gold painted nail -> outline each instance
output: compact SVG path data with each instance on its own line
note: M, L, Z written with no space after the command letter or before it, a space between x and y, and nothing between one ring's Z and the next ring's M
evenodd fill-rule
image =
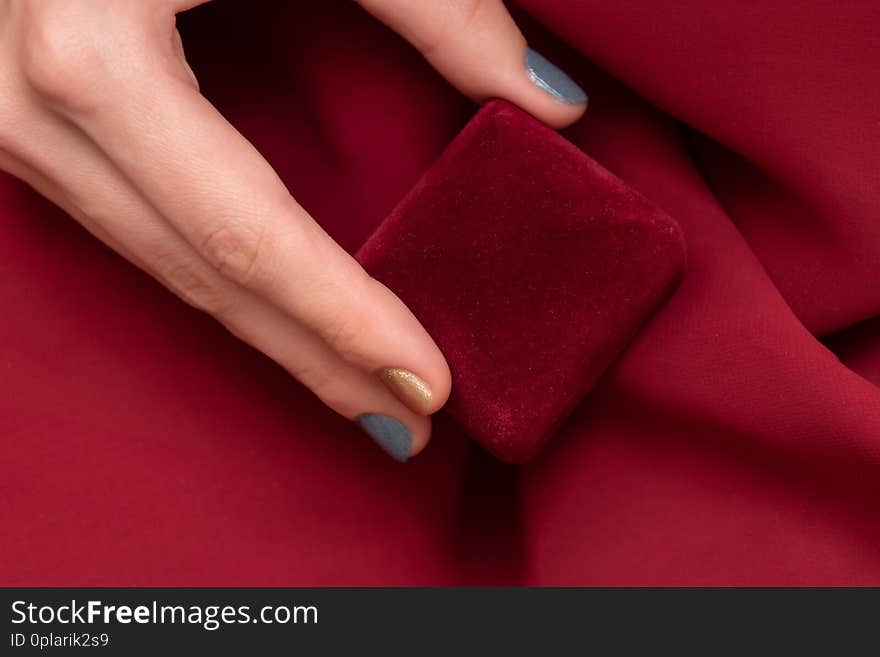
M379 373L380 378L391 391L412 410L423 415L428 415L431 407L432 393L426 382L407 370L399 368L383 368Z

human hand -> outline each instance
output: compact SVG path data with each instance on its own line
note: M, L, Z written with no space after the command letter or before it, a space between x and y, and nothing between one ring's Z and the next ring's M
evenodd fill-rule
M64 209L99 239L153 276L188 303L212 315L237 336L275 360L335 411L357 422L392 456L403 461L422 450L430 438L430 415L444 405L450 391L450 374L442 354L418 321L393 293L371 277L301 208L268 163L200 93L175 26L175 14L200 4L199 0L0 0L0 166ZM558 128L582 115L587 97L563 73L526 47L525 41L500 0L360 0L360 4L410 41L451 83L474 100L504 97Z

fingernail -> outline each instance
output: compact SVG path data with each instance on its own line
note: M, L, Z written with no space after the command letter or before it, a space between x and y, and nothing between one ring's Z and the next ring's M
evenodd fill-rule
M427 416L430 412L432 397L431 389L425 381L407 370L399 368L385 368L379 371L380 378L391 391L412 410Z
M579 104L586 103L588 98L583 89L578 85L564 72L544 57L530 48L526 48L525 67L532 82L560 102L567 104Z
M393 458L401 463L408 460L412 447L412 439L410 431L405 425L392 417L380 414L369 413L359 416L357 421L363 430L385 451Z

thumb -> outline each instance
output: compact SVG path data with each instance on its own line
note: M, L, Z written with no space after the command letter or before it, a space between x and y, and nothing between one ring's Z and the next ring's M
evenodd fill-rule
M441 75L467 96L479 102L495 97L507 99L553 127L559 128L569 125L580 117L586 109L587 97L583 90L567 75L548 60L527 46L526 41L501 0L446 0L442 2L426 2L422 0L357 0L363 7L414 45Z

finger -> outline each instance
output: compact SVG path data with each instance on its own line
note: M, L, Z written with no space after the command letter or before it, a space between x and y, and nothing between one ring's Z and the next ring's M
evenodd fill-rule
M270 304L229 282L203 262L186 242L165 223L101 154L84 137L68 133L63 129L51 130L42 122L42 144L51 144L50 152L65 154L60 158L44 158L26 148L20 150L34 165L0 154L0 168L23 180L68 212L96 236L116 251L145 270L190 304L213 315L233 333L277 362L308 387L328 406L345 417L358 422L377 443L396 459L403 461L423 450L430 437L430 420L404 406L380 381L345 362L317 336ZM88 171L88 176L77 176L79 171ZM89 199L86 211L82 199Z
M527 47L526 41L501 0L448 0L441 2L426 2L422 0L357 0L361 5L413 44L447 80L466 95L479 102L495 97L505 98L556 128L567 126L580 117L586 109L587 96L571 78L541 55Z
M76 210L67 193L59 186L29 165L0 151L0 171L4 171L27 184L39 194L73 216ZM87 230L117 253L134 263L134 255L101 227L82 218L75 217Z
M392 292L368 276L356 262L328 236L295 201L267 162L199 93L177 75L126 76L122 66L105 71L103 79L90 79L90 98L77 97L77 103L55 105L65 116L81 127L193 249L232 282L266 298L320 336L344 359L387 380L391 389L414 410L426 414L439 410L449 395L450 377L443 355L418 321Z
M403 462L421 452L429 442L431 430L431 419L408 408L398 399L374 376L344 361L311 331L293 321L276 307L247 292L237 305L237 311L223 322L236 336L258 348L271 358L285 366L290 373L303 382L328 406L350 420L356 421L365 432L394 459Z

